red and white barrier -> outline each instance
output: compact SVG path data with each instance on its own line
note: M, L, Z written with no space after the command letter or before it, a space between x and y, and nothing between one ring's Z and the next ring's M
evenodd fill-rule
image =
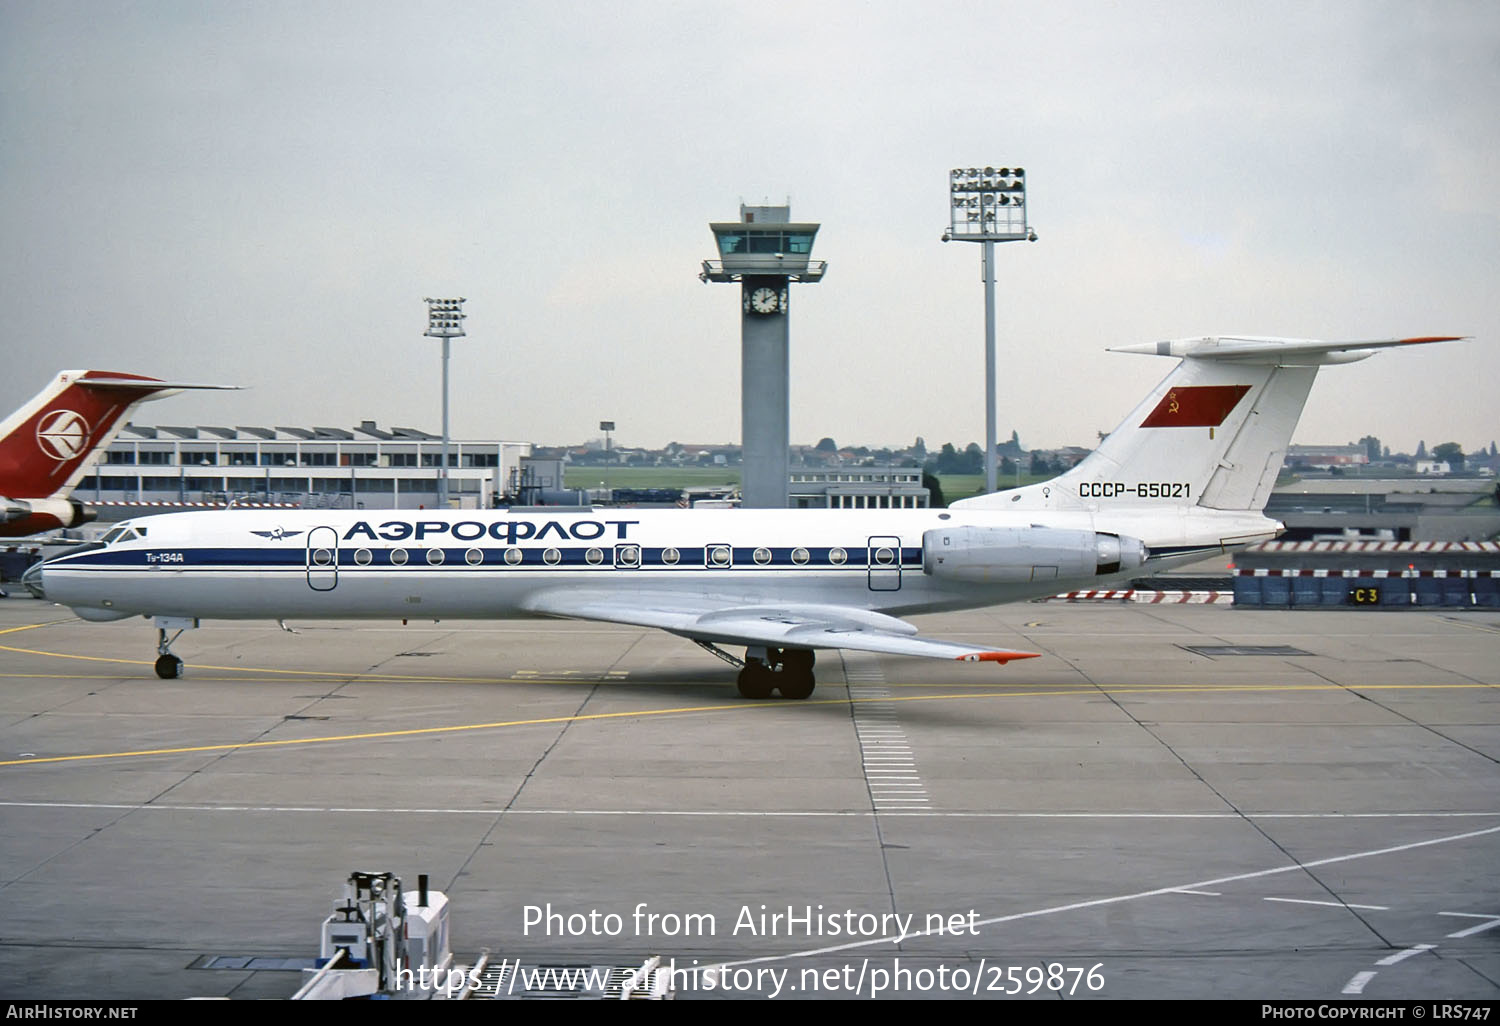
M1103 601L1133 602L1147 604L1188 604L1233 603L1233 591L1178 591L1126 589L1122 590L1095 590L1068 592L1051 596L1040 601L1086 602Z

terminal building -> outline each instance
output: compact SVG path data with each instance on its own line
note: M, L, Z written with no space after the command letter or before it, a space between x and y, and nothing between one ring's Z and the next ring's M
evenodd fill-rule
M930 504L930 490L922 485L922 468L915 466L840 466L836 467L793 467L790 473L789 492L791 508L882 509L905 508L927 508Z
M1286 524L1285 541L1356 540L1469 542L1490 539L1500 534L1500 512L1495 479L1477 477L1377 479L1359 477L1308 478L1274 490L1267 505L1265 514Z
M312 508L434 508L438 501L436 472L441 463L442 436L410 428L380 428L371 420L355 428L298 427L126 426L73 493L78 500L108 510L113 503L225 503L231 501L282 503ZM520 480L521 461L532 452L529 442L449 440L449 505L454 508L488 508L503 503Z
M106 522L134 513L136 504L186 504L269 503L307 508L437 508L436 472L441 460L441 436L407 427L380 428L371 420L353 428L275 426L126 426L74 492L77 499L100 509ZM483 508L513 504L570 504L611 499L563 488L563 461L533 459L531 443L499 440L450 440L450 507ZM918 466L792 467L789 482L791 508L884 509L929 507L930 495Z

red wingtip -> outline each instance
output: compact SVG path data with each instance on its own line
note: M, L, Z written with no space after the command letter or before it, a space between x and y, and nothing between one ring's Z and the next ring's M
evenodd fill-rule
M958 657L958 661L988 661L997 662L1002 664L1014 660L1026 659L1039 657L1041 653L1036 653L1009 651L1001 651L997 652L982 652L971 655Z
M1417 344L1446 341L1462 340L1465 336L1426 336L1401 339L1401 344Z

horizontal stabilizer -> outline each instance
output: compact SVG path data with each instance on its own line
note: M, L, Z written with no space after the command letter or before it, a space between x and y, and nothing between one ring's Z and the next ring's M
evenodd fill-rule
M1375 349L1450 341L1464 340L1470 336L1429 336L1343 341L1260 337L1211 336L1114 347L1108 351L1116 352L1193 358L1197 359L1288 366L1301 366L1352 362L1372 356Z
M146 378L104 377L85 377L78 380L78 384L91 388L140 389L144 388L186 390L240 390L245 386L205 383L175 382Z

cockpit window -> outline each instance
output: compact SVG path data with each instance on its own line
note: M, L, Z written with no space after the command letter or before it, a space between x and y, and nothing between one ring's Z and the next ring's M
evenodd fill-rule
M124 533L124 529L117 527L108 532L103 536L102 541L106 545L111 543L118 539Z
M122 525L112 529L103 536L102 540L104 544L134 540L145 536L147 530L143 528L134 528L128 525Z

